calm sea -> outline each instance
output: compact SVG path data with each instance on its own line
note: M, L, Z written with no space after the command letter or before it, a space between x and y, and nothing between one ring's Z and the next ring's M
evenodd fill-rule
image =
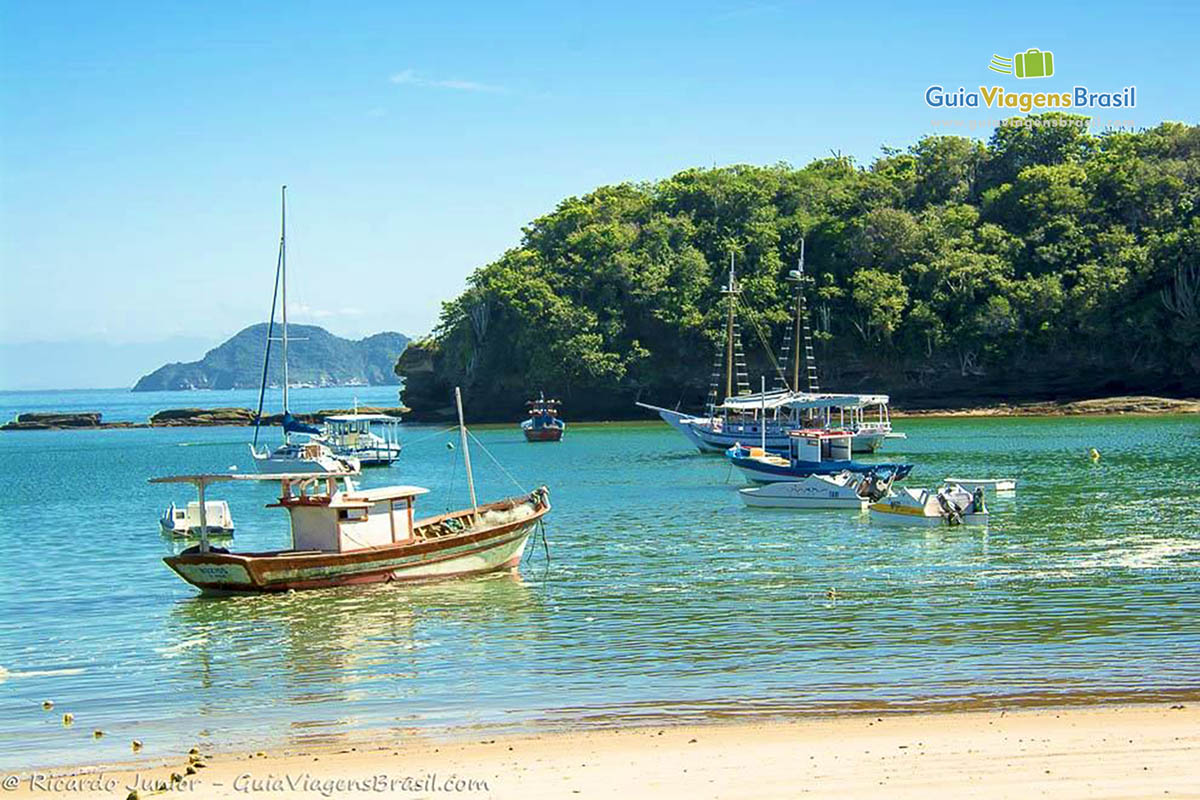
M1173 698L1200 691L1200 420L1194 417L912 420L898 423L910 436L890 453L918 464L910 485L933 484L948 475L1019 478L1018 495L992 503L993 524L986 530L877 528L855 513L750 511L742 508L723 458L695 454L665 424L572 426L561 444L525 444L515 426L477 430L488 451L525 487L547 483L555 505L547 524L548 559L540 538L528 553L521 575L414 587L382 586L233 599L201 599L160 562L171 546L159 537L156 520L168 502L188 500L187 490L146 483L154 475L251 467L245 428L0 433L0 769L130 759L130 739L143 740L146 758L179 753L197 742L218 748L251 748L335 738L369 728L510 730L783 714ZM252 404L255 393L0 393L0 415L22 410L101 410L108 419L143 419L159 407ZM400 482L429 486L425 512L466 505L463 472L437 427L404 426L406 450L396 466L367 473L366 485ZM270 485L230 485L216 493L232 504L239 549L277 548L287 542L286 515L262 507L274 497ZM395 389L297 391L295 409L394 402ZM474 451L481 496L491 498L517 491L483 451ZM1103 453L1097 464L1084 457L1091 446ZM75 714L74 726L62 727L62 712Z

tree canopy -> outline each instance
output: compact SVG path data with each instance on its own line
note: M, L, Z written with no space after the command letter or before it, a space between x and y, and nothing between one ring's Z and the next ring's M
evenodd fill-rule
M436 330L407 350L396 369L406 377L406 403L418 412L445 407L452 386L461 384L473 415L506 419L540 389L564 397L575 416L629 416L634 397L666 405L700 406L723 329L720 289L732 258L756 324L776 350L789 328L793 286L785 279L805 238L808 303L816 336L823 389L889 391L902 404L1006 399L1012 401L1142 390L1177 393L1200 389L1200 127L1168 122L1150 130L1092 135L1062 114L1045 114L1041 124L1003 125L987 143L955 136L928 136L904 151L888 150L867 167L845 157L823 158L798 169L786 164L687 170L658 182L609 186L563 201L553 212L528 224L520 245L475 271L464 294L445 303ZM756 336L746 335L752 372L770 369Z

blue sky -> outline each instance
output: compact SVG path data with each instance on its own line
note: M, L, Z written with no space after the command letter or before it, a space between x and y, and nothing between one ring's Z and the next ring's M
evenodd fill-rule
M356 338L385 328L418 335L433 326L441 303L462 289L467 274L519 242L521 226L565 198L611 182L660 178L694 165L787 162L799 165L837 150L869 163L883 145L903 147L934 131L922 94L930 83L1034 89L1138 86L1137 126L1172 119L1195 123L1198 95L1194 57L1200 12L1190 3L1115 4L927 4L918 10L891 3L597 3L460 4L361 2L260 5L157 3L0 3L0 278L0 389L46 384L53 360L30 358L27 343L82 342L115 346L112 385L127 384L154 365L131 355L143 344L160 359L163 341L179 341L183 361L267 315L278 235L278 184L289 183L292 317ZM986 71L991 54L1011 55L1032 46L1055 52L1057 76L1036 87Z

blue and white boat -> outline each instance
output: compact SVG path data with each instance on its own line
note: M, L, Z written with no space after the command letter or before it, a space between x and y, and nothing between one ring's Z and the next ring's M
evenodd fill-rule
M844 472L873 475L880 479L901 480L913 470L912 464L858 462L852 459L852 431L807 429L790 432L787 458L775 455L761 447L747 447L737 443L726 451L727 457L750 481L761 483L794 481L814 475L832 475Z

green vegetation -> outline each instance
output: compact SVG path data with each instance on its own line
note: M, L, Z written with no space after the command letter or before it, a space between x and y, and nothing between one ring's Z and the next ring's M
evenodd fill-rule
M583 197L571 198L525 228L522 244L473 274L463 295L445 304L434 334L410 347L395 369L406 378L406 404L425 415L446 407L453 385L462 385L473 418L512 418L539 388L564 398L569 418L630 416L634 399L699 409L723 325L719 292L732 252L744 290L743 298L777 350L787 330L791 286L785 278L805 237L810 302L823 389L888 391L903 405L952 405L999 400L1014 402L1140 392L1176 394L1200 390L1200 127L1167 122L1151 130L1095 136L1072 124L999 127L987 144L954 136L927 137L905 151L888 149L865 169L844 157L823 158L797 170L785 164L688 170L660 182L602 187ZM752 375L770 368L750 328L744 329ZM1048 114L1036 119L1068 121L1067 115Z
M407 344L407 338L399 333L384 332L356 341L340 338L317 326L290 324L289 332L289 376L290 383L322 386L351 385L385 385L399 383L392 366ZM200 361L168 364L139 379L133 391L258 388L260 384L267 324L261 323L244 329L205 355ZM274 386L282 385L282 354L276 342L272 348L269 381ZM276 336L281 333L277 323Z

